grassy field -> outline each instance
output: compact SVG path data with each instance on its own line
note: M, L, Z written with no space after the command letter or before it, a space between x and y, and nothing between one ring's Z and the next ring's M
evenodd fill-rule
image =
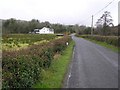
M50 34L52 35L46 35L32 34L10 34L8 35L3 35L2 44L2 49L5 50L18 50L22 48L25 48L29 46L34 44L38 44L48 42L55 39L59 38L61 37L58 37L55 35Z
M54 60L53 61L50 68L48 69L42 69L42 74L43 78L42 76L42 81L37 83L37 84L32 87L37 88L60 88L62 84L62 82L64 78L64 76L68 66L71 59L73 46L74 44L73 40L70 44L62 54L63 55L57 55L57 58Z

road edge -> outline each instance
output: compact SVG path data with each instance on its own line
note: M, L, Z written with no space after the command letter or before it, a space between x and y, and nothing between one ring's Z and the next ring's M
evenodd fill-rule
M71 76L72 63L73 61L75 49L75 43L72 50L73 51L71 57L71 59L66 70L66 72L64 76L63 82L61 87L64 88L68 88L68 85L69 79Z

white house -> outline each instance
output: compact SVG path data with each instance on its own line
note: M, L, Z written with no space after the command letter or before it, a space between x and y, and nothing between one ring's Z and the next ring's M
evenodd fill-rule
M34 29L34 32L37 34L54 34L54 29L46 28L48 27L44 27L41 29Z

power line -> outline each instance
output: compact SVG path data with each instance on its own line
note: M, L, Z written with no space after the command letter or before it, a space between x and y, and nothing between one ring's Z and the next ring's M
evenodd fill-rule
M114 0L110 2L103 8L96 13L95 12L94 16L98 14L106 8L116 0Z
M105 7L100 10L93 15L92 16L95 16L101 12L110 5L116 0L112 0L112 1L108 3ZM91 18L91 16L89 17L87 18L79 22L79 23L82 22L83 22Z

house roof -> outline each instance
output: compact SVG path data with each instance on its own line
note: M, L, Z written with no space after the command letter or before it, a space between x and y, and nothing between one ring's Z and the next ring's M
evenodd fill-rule
M47 30L54 31L54 29L49 28L45 27L41 28L43 29L34 29L34 31L43 30Z
M46 29L50 29L48 30L53 31L55 30L50 28L44 27L41 29L39 30Z

